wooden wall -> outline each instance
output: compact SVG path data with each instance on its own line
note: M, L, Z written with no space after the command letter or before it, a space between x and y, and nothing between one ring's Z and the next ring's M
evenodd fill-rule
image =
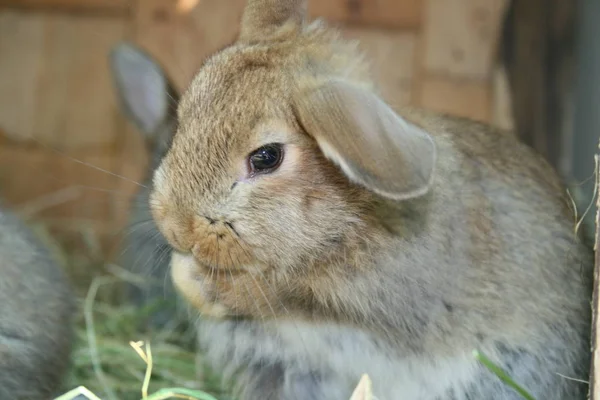
M54 228L65 241L80 241L91 235L107 246L123 226L127 213L127 200L137 187L129 181L142 179L147 155L140 137L119 113L107 68L107 53L114 43L123 39L133 40L148 50L164 65L178 89L185 87L203 58L235 39L244 0L0 0L0 191L9 204ZM346 36L361 39L364 50L370 55L389 102L395 105L412 104L494 123L505 128L512 125L504 76L495 68L496 46L505 0L310 0L311 16L321 16L342 29Z

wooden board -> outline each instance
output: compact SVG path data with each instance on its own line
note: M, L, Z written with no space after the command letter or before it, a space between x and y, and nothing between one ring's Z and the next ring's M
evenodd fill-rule
M374 77L380 88L383 96L391 106L399 106L409 104L411 100L411 87L413 83L413 73L416 38L416 34L397 31L386 31L371 29L347 28L343 30L344 36L350 39L358 40L360 48L366 55L371 65Z
M514 128L514 120L512 116L512 104L510 96L510 90L507 79L505 70L501 67L497 67L494 72L492 86L492 115L491 122L499 128L512 131Z
M110 146L118 135L119 115L108 70L107 55L112 45L124 37L127 21L119 18L93 17L89 16L81 17L57 14L21 13L7 10L0 12L0 94L0 126L12 138L22 140L36 140L46 145L61 149L69 149L93 146Z
M426 4L424 30L424 55L423 66L428 73L432 73L472 79L487 79L491 77L495 56L496 45L503 11L505 7L506 0L424 0Z
M0 8L4 7L11 8L20 8L30 10L38 10L68 12L97 12L117 14L127 14L132 4L132 0L0 0Z
M424 0L311 0L308 4L309 14L313 17L322 17L330 21L372 26L378 28L389 28L404 29L417 28L421 25Z
M432 75L422 76L422 80L417 84L419 85L418 96L415 100L416 105L435 111L466 117L485 122L490 122L491 118L491 88L489 84L485 82L454 79L441 76Z

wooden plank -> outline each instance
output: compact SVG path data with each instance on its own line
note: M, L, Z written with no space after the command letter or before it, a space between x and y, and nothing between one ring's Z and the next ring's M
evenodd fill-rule
M40 15L23 16L14 12L2 11L0 17L0 66L0 125L7 136L16 139L23 139L33 137L36 107L36 89L40 66L43 65L44 29L44 17Z
M132 0L0 0L0 8L4 7L9 8L17 8L29 10L53 11L68 12L98 12L124 15L128 13L131 6Z
M429 73L473 79L487 79L491 77L495 56L495 52L504 9L506 5L506 0L426 0L424 28L424 68Z
M415 104L421 107L436 111L469 118L485 122L490 122L491 118L491 89L490 84L486 82L455 79L447 77L433 75L423 76L422 80L419 84L418 98L415 99Z
M123 38L126 27L126 20L117 18L93 17L76 17L71 15L26 13L4 10L0 14L0 93L6 94L0 98L0 125L11 137L26 140L34 138L47 145L62 149L111 144L118 134L117 123L119 117L106 59L108 51L115 42Z
M494 73L492 85L492 123L499 128L512 131L514 128L514 120L512 116L512 104L510 96L510 90L505 70L500 67L496 67Z
M421 25L423 10L423 0L310 0L308 4L308 10L311 17L321 17L331 21L372 26L401 29L417 28Z
M202 0L188 12L181 12L177 2L170 0L145 0L138 4L135 17L134 41L147 50L162 64L172 79L175 87L180 90L186 87L204 59L214 52L234 41L238 34L241 16L246 0Z
M346 38L359 40L359 46L366 55L371 64L373 74L379 86L383 96L392 107L405 105L411 103L411 88L413 80L413 73L416 37L415 33L409 33L357 28L344 28L343 33Z
M415 40L415 48L412 62L413 74L411 89L411 105L418 105L421 97L422 85L421 83L427 75L423 67L425 39L422 31L419 31Z

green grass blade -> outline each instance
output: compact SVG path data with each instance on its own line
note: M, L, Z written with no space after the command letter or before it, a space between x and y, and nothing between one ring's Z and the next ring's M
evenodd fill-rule
M535 400L533 396L530 394L523 388L519 385L510 377L506 373L506 372L496 365L484 355L478 351L476 349L473 353L474 357L479 361L489 370L493 373L504 382L518 392L524 399L529 400Z

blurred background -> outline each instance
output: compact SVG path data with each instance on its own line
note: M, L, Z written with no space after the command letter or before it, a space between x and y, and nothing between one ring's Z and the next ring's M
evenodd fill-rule
M235 40L245 0L0 0L0 198L45 233L65 260L70 275L83 297L94 279L109 274L109 267L119 254L133 195L147 172L148 155L142 134L126 121L119 108L108 65L108 52L122 39L135 42L161 63L178 91L184 89L205 57ZM408 104L487 122L499 128L498 134L515 134L543 155L565 180L580 217L589 208L583 229L594 231L594 169L600 131L600 0L309 0L309 13L339 27L347 37L359 39L372 64L387 101L396 108ZM128 364L116 355L129 351L127 342L136 338L135 329L125 324L137 311L125 315L121 305L117 311L97 308L106 318L96 326L96 342L105 372L113 368L112 386L138 395L139 371L117 364ZM90 371L89 322L80 333L81 349L74 357L76 370L69 384L101 384L105 394L107 384ZM181 351L162 377L169 382L189 383L193 352ZM174 354L172 344L163 346L164 354ZM131 388L122 379L132 376Z
M203 58L234 40L245 0L0 0L0 191L5 201L30 219L45 225L65 249L86 248L86 257L112 258L126 221L129 202L145 172L147 156L142 137L120 114L108 69L107 54L116 41L129 40L139 44L161 63L179 91L187 85ZM358 39L371 59L387 100L395 106L410 104L488 122L504 129L514 128L520 137L543 154L572 187L579 208L585 209L592 199L594 160L600 128L600 46L595 38L600 37L600 2L593 0L309 0L310 13L340 27L346 36ZM80 278L85 280L91 271L85 271Z

